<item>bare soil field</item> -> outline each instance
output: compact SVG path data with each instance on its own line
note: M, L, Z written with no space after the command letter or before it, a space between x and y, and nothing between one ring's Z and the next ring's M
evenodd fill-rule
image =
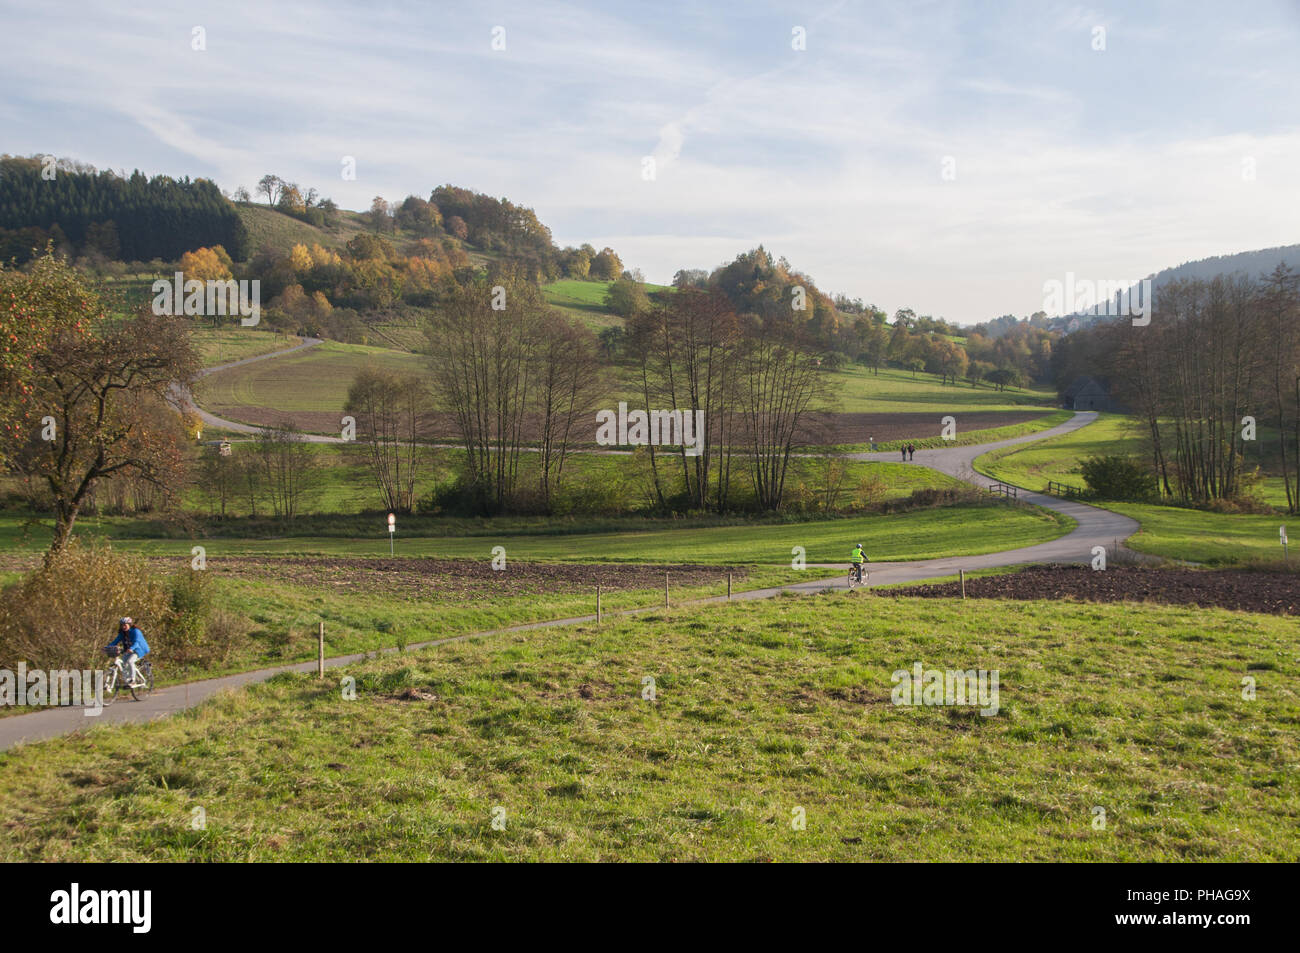
M737 585L748 576L741 567L693 565L553 564L508 560L504 571L493 570L490 562L431 558L265 557L225 556L208 570L220 576L332 588L340 592L413 596L490 594L494 596L589 591L599 584L608 591L662 588L666 570L672 587L714 584L731 572Z
M1280 615L1300 615L1300 574L1220 570L1171 569L1122 566L1095 572L1088 566L1052 565L1001 575L971 578L966 581L967 598L1034 600L1069 599L1096 602L1138 602L1220 608ZM900 598L949 598L961 596L960 582L901 587L880 594Z

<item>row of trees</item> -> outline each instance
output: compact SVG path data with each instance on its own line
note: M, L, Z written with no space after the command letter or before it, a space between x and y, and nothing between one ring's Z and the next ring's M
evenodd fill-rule
M265 196L268 206L320 228L331 228L338 224L339 212L337 204L327 197L321 196L315 187L301 188L297 183L288 181L277 175L268 173L259 180L256 191L259 196ZM254 199L245 187L239 186L231 196L231 201L247 203Z
M488 513L520 505L535 491L537 507L545 510L563 478L566 459L575 442L591 443L595 429L588 429L598 399L610 389L590 330L548 307L535 284L518 271L504 269L463 284L448 282L428 325L432 387L465 449L466 484L475 501ZM521 460L526 443L535 443L540 451L535 488L520 486Z
M631 320L627 348L637 370L645 407L703 411L703 434L697 434L699 452L689 453L683 445L668 449L648 447L655 497L660 506L670 502L661 468L679 470L685 504L694 509L726 510L731 498L733 475L738 467L747 468L759 507L776 510L784 501L786 478L793 451L806 434L812 407L827 395L821 368L820 349L798 311L773 307L760 314L739 314L722 291L688 287L668 296Z
M374 198L366 218L375 234L393 234L402 230L420 237L437 238L447 237L468 242L485 251L497 252L512 262L516 270L540 282L564 278L615 280L624 274L624 266L616 252L608 246L598 251L590 244L560 249L553 244L550 230L539 221L534 210L464 188L446 185L434 189L427 201L411 194L399 203L388 202L381 195Z
M520 509L548 511L564 479L566 462L575 447L595 442L595 412L613 388L591 331L547 306L536 285L518 271L500 270L468 283L447 282L427 325L431 376L399 374L374 366L363 369L352 383L345 410L357 421L356 456L365 463L388 508L401 512L413 508L422 447L435 438L438 424L455 435L463 449L462 501L488 514ZM646 409L703 411L703 432L697 435L698 453L688 452L679 430L672 446L646 446L651 504L723 511L731 505L735 478L743 472L746 491L760 508L777 509L785 502L787 476L794 449L809 438L813 407L826 397L819 349L798 312L787 308L762 315L738 313L721 291L690 288L666 295L630 318L626 348L636 367Z
M842 329L835 344L847 354L877 371L883 363L936 375L946 383L965 381L973 386L986 382L998 389L1043 379L1049 370L1052 336L1050 332L1021 323L993 338L986 336L979 328L967 333L944 322L903 309L896 312L892 323L887 323L884 312L869 306ZM954 340L964 334L964 341Z
M0 156L0 246L23 262L30 258L33 237L40 237L32 229L57 242L61 235L80 251L92 251L108 259L143 261L153 259L176 260L186 251L202 246L223 245L238 260L249 254L249 235L238 213L213 182L203 179L148 177L137 170L128 177L110 170L99 172L87 165L62 161L52 164L42 157Z
M1241 274L1206 279L1185 279L1164 283L1155 298L1150 325L1135 328L1127 318L1095 325L1067 338L1060 366L1108 377L1112 393L1144 421L1149 438L1152 469L1163 493L1191 503L1234 498L1242 491L1243 460L1249 443L1269 439L1283 478L1289 512L1300 512L1300 275L1283 265L1256 280Z
M287 422L274 427L261 428L245 453L225 455L210 451L202 458L197 474L197 482L221 517L226 518L229 507L237 500L246 504L252 517L258 517L259 509L287 522L301 514L321 484L318 460L310 445L294 425Z

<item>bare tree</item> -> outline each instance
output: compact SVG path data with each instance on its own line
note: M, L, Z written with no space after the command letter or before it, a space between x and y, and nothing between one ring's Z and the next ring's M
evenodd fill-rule
M1272 273L1261 277L1258 302L1262 324L1262 337L1268 344L1265 354L1264 387L1279 434L1280 459L1288 512L1300 513L1300 275L1281 263ZM1291 435L1288 447L1288 430Z
M740 345L738 319L728 299L719 292L683 287L664 303L633 316L629 322L628 352L637 367L641 392L647 409L703 411L704 433L696 435L699 453L690 453L681 445L676 451L685 496L695 508L726 508L731 480L731 435L735 420L736 359ZM665 454L652 445L648 449L654 491L660 506L666 501L661 481L660 458Z
M576 438L578 421L588 421L600 398L607 392L608 376L599 358L599 346L594 335L584 326L569 321L553 310L544 318L541 343L537 353L536 418L539 424L539 489L543 505L549 510L553 491L559 488L571 442Z
M750 318L747 322L741 356L738 391L746 447L757 501L764 509L779 509L783 501L786 475L796 439L814 402L827 396L815 346L806 336L803 328L788 316L775 315L763 318Z
M277 426L262 428L255 439L254 451L263 486L270 500L274 514L282 520L289 521L298 516L307 497L318 486L319 462L311 446L292 422L286 421Z
M208 497L211 504L219 511L220 517L224 520L227 515L228 507L238 490L241 476L239 461L232 455L223 455L218 452L209 452L204 455L198 474L198 486Z
M515 498L539 340L547 307L537 286L512 271L462 286L449 282L428 326L433 389L451 416L466 451L467 476L482 507L497 513Z
M414 508L416 478L424 453L420 440L428 434L429 396L426 384L418 375L399 373L370 364L358 372L348 392L345 411L356 418L360 453L384 500L385 507L392 512L410 513Z
M278 200L284 184L282 180L277 176L273 174L266 174L259 180L257 188L258 193L267 195L268 206L274 206Z

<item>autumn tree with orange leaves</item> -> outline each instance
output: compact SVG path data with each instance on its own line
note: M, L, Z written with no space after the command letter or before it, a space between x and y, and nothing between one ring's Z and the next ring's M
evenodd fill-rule
M188 386L197 376L199 364L181 319L144 312L125 318L109 315L98 296L69 265L48 253L26 273L0 273L0 327L10 348L23 347L21 354L5 351L0 405L8 410L11 418L0 443L0 453L21 472L48 489L55 516L55 530L47 560L66 545L81 510L99 481L117 475L133 475L171 493L180 489L185 470L184 427L176 406L176 386ZM22 330L25 321L36 330Z

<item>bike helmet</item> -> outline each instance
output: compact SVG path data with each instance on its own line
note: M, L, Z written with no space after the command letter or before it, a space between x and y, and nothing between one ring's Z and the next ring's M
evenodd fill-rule
M119 624L133 625L133 618L129 617L122 617Z

